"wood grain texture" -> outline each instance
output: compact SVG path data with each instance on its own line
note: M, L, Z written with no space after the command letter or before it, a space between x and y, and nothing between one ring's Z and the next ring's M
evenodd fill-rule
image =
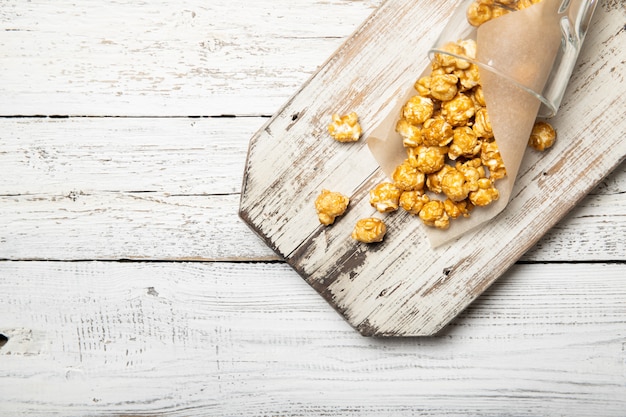
M102 259L182 260L189 259L213 261L238 260L277 260L281 259L238 218L237 211L249 137L267 122L266 118L88 118L51 119L46 118L0 118L0 166L9 174L0 177L0 258L16 260L43 259L79 260ZM529 261L568 261L577 260L600 261L624 260L626 228L626 164L622 165L588 196L522 259ZM305 207L306 218L313 216L312 207Z
M332 1L283 0L234 4L228 0L184 0L174 4L160 0L147 3L124 1L57 2L5 0L0 11L0 75L0 88L3 92L0 115L105 115L162 116L272 114L379 4L380 0Z
M330 140L325 132L331 113L356 111L365 126L376 126L388 103L400 90L409 86L427 65L426 58L418 62L402 62L407 43L417 50L427 51L433 40L423 33L416 34L414 28L430 23L437 34L437 22L447 17L454 5L442 3L414 3L398 0L386 2L280 112L251 141L242 194L240 215L359 331L366 335L408 336L433 334L438 331L499 277L626 157L626 123L622 58L618 51L625 36L622 17L601 7L597 10L575 73L559 114L552 122L559 132L559 143L544 156L529 152L519 171L511 199L505 211L483 226L468 233L455 242L436 248L430 246L420 223L403 212L386 217L388 232L383 243L367 247L348 238L357 219L374 216L375 211L368 203L368 193L376 184L387 180L370 154L364 139L352 147ZM314 215L303 215L322 188L339 191L351 198L351 209L329 229L321 226Z
M10 339L0 350L0 411L5 415L58 415L265 416L269 415L394 416L404 415L511 416L589 416L601 408L603 416L622 416L626 411L626 319L624 265L516 265L437 337L398 339L362 338L285 264L49 262L0 262L0 293L13 296L0 298L2 317L0 332ZM604 271L601 279L595 276L597 269Z

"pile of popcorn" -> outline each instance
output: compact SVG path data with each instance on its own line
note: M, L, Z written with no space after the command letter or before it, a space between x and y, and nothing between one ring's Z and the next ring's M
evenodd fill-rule
M443 45L442 50L451 54L435 54L431 64L431 74L417 80L414 85L416 92L402 107L396 127L406 151L406 159L394 170L391 181L378 184L370 193L369 203L380 213L394 212L400 208L420 218L425 225L441 229L448 229L451 220L468 216L475 207L487 206L500 197L495 183L507 175L492 129L482 89L477 65L463 58L476 59L476 42L469 39ZM532 5L535 0L506 0L497 4L492 0L476 0L467 11L468 22L476 26L505 13ZM324 190L315 203L320 222L328 226L345 212L350 200L340 193ZM362 132L356 112L344 116L334 115L328 130L335 140L342 142L358 141ZM385 221L371 216L357 222L351 237L361 242L370 243L382 241L386 232ZM529 140L529 146L542 151L552 146L556 136L554 129L547 122L536 122Z

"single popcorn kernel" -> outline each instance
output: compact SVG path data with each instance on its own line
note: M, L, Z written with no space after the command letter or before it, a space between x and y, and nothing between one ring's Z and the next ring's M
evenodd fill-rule
M444 202L444 207L445 211L451 219L456 219L462 216L468 218L470 214L474 207L472 203L466 200L455 202L448 198Z
M483 107L486 107L486 102L485 100L483 90L481 85L475 87L470 95L470 97L474 103L476 110L477 110Z
M463 55L471 59L475 59L477 55L476 56L477 48L477 44L475 40L471 39L466 39L458 42L458 46L459 45L464 48L464 53Z
M480 84L480 78L479 69L476 64L470 64L468 68L462 70L458 70L454 72L458 79L461 87L460 90L465 91L472 89Z
M459 79L456 75L452 74L442 74L431 76L430 81L430 95L435 99L442 101L448 101L454 98L458 91L457 87L457 83Z
M529 140L529 146L539 151L543 151L553 146L556 139L556 132L550 124L546 122L541 121L535 123L532 130Z
M470 64L467 60L458 57L465 56L466 52L465 48L457 43L449 42L441 47L440 50L450 53L435 53L433 58L432 67L435 70L442 69L447 73L451 73L456 70L461 70L469 68Z
M358 122L358 115L354 112L340 117L338 114L333 114L332 119L332 123L328 126L328 130L331 136L336 140L340 142L353 142L358 141L361 136L362 132L361 126Z
M402 190L392 183L386 182L378 185L372 190L370 192L370 203L378 212L384 213L397 210L399 206L399 200Z
M480 158L475 158L462 163L458 161L455 168L459 171L463 173L467 186L470 191L474 191L478 189L478 181L481 179L486 177L486 173L484 167Z
M451 200L455 202L461 201L467 198L470 192L469 188L466 184L466 179L463 172L453 168L442 178L441 187L444 194Z
M409 213L413 215L419 215L419 213L422 209L424 205L430 201L429 197L421 191L406 191L401 195L399 203L402 208Z
M462 93L458 93L452 100L442 103L442 113L448 123L449 123L453 126L466 126L475 113L475 108L472 99L468 96Z
M407 151L409 158L409 163L416 168L425 174L430 174L441 170L445 163L445 156L448 151L448 147L430 146L421 146L414 148L408 148Z
M366 218L358 221L356 224L351 236L355 240L365 243L374 243L382 241L386 233L386 226L384 222L377 218Z
M396 125L396 132L399 133L403 140L403 145L406 147L415 147L421 145L423 141L421 128L410 123L405 119L400 119Z
M463 156L469 158L474 156L480 152L481 148L481 143L478 138L478 137L472 128L465 126L455 128L453 134L453 140L449 148L448 157L452 160L456 160L458 157Z
M442 193L441 182L443 178L449 171L455 169L447 164L442 167L442 169L437 172L427 175L426 183L426 187L427 187L429 191L436 193Z
M489 177L495 180L500 179L506 176L506 169L500 153L496 141L492 142L483 142L481 146L481 153L480 157L482 164L488 168L490 173Z
M409 99L402 109L402 117L415 126L420 125L430 118L431 118L434 110L434 102L429 98L416 95Z
M423 139L423 145L428 146L446 146L453 140L453 127L441 117L431 118L424 122L423 127L421 131Z
M415 90L420 94L420 96L431 98L431 91L430 87L432 79L431 76L424 76L417 80L414 85Z
M349 198L337 192L332 192L323 188L321 193L317 198L315 202L315 206L320 223L324 225L330 225L334 223L335 218L344 214L349 204Z
M493 132L488 113L486 108L483 107L477 110L475 114L475 119L473 124L472 129L477 136L484 139L489 139L493 138Z
M404 191L409 191L422 190L425 182L425 174L418 170L417 168L413 167L407 159L405 162L397 166L392 175L392 178L397 188L398 188Z
M449 226L449 217L445 210L445 206L444 203L438 200L432 200L425 204L419 214L420 218L426 226L433 226L440 229L447 229Z
M469 198L472 204L476 206L485 206L490 204L499 198L499 191L495 188L493 180L489 178L481 178L478 182L478 190L469 193Z
M477 27L488 21L492 19L492 7L479 1L474 1L469 7L466 14L467 19L469 23L473 26Z

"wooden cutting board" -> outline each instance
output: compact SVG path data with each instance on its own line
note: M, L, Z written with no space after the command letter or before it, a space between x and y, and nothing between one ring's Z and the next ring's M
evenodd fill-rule
M368 200L368 192L378 183L387 180L366 146L368 134L388 114L395 98L403 93L428 64L426 53L456 6L454 1L387 0L251 140L242 189L240 216L361 334L371 336L414 336L435 334L485 290L626 157L626 89L623 46L626 42L624 10L616 1L602 2L597 8L559 114L551 121L559 133L556 145L547 152L526 151L511 200L503 212L487 224L446 245L432 249L420 220L399 211L384 218L389 229L383 244L365 245L349 238L357 219L376 215ZM313 203L322 188L339 191L352 198L348 211L329 228L319 225ZM326 131L332 113L345 113L356 110L365 132L359 143L343 144L330 139ZM424 51L411 58L407 51Z

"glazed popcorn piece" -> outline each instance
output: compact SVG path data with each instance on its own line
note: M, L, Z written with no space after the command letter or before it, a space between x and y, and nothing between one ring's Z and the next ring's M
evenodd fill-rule
M370 197L370 203L378 212L385 213L397 210L399 207L399 201L402 190L392 183L386 182L378 185L369 193Z
M401 116L411 124L418 126L420 125L430 118L431 118L434 110L434 102L429 98L416 95L409 99L402 109Z
M421 145L423 141L422 132L421 128L410 123L405 119L400 119L396 125L396 132L399 133L403 140L403 145L406 147L415 147Z
M426 146L446 146L452 141L454 132L452 126L442 117L435 117L425 121L422 128L421 132L423 140L422 139L422 144Z
M453 140L449 148L448 156L451 160L455 160L460 157L472 157L478 154L481 149L481 142L473 129L467 126L462 127L457 127L453 133Z
M396 167L392 175L392 178L396 187L404 191L409 191L422 190L425 182L425 174L411 165L407 159L404 163Z
M469 217L471 212L474 207L472 203L467 200L456 202L453 201L448 198L444 202L444 208L447 214L451 219L455 219L461 217Z
M478 182L478 190L469 193L469 198L472 204L476 206L484 206L488 205L499 198L499 192L494 185L494 181L490 178L481 178Z
M435 99L442 101L447 101L453 99L456 95L458 91L457 84L459 80L458 76L454 74L449 74L444 73L430 76L429 88L430 86L430 96Z
M374 243L382 241L386 233L386 226L384 222L377 218L366 218L358 221L356 224L351 236L355 240L365 243Z
M449 171L454 169L452 166L445 164L442 169L434 173L427 175L426 182L426 186L428 190L434 193L442 193L442 188L441 183L443 178Z
M358 141L362 133L362 129L358 121L358 116L354 111L346 115L340 117L338 114L333 114L332 118L332 122L328 127L328 131L334 139L340 142L353 142Z
M320 223L324 225L330 225L334 223L335 218L344 214L349 204L349 198L337 192L332 192L323 188L321 193L317 198L315 202L315 206Z
M553 146L556 139L556 132L552 126L548 122L539 121L534 124L529 140L529 146L538 151L543 151Z
M422 209L424 205L430 201L429 197L421 191L407 191L402 193L399 201L400 205L404 210L413 215L419 215L419 213Z
M476 111L475 115L475 119L472 128L474 132L479 138L488 139L493 138L493 132L488 113L486 108L482 107Z
M413 148L408 148L407 151L409 163L416 168L425 174L430 174L441 170L445 164L445 157L448 151L448 147L432 146L420 146Z
M447 122L454 126L465 126L475 114L476 109L472 100L468 95L462 93L458 93L452 100L442 103L442 114L445 118Z
M428 226L433 226L440 229L447 229L449 226L449 217L445 210L445 206L444 203L438 200L432 200L425 204L419 214L420 219Z
M490 178L495 180L502 178L506 176L506 169L498 148L497 144L494 140L494 142L483 142L481 146L481 153L480 157L483 164L485 166L489 169Z

